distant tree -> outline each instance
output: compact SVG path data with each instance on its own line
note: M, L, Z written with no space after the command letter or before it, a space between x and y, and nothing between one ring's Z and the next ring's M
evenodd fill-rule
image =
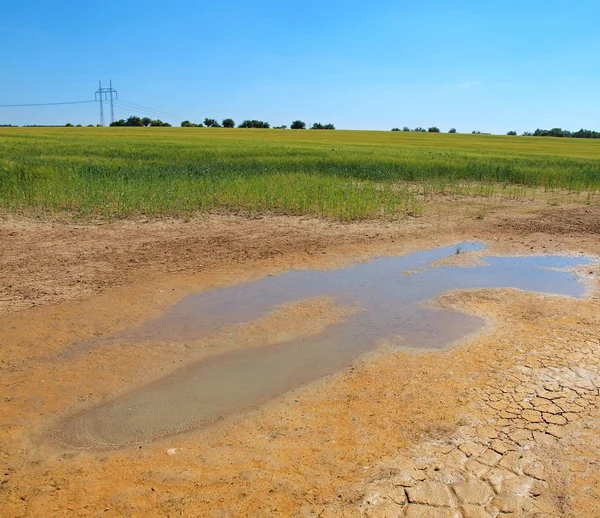
M73 127L75 126L71 123L67 123L66 122L65 127Z
M588 130L582 128L582 129L578 130L577 132L571 133L571 137L576 138L592 138L596 139L600 138L600 132L596 131Z
M193 123L187 120L181 122L181 127L203 127L203 124L201 123Z
M429 127L427 131L431 133L438 133L440 132L439 128L435 127Z
M126 122L124 119L120 119L116 121L115 121L110 124L110 126L126 126Z
M531 132L526 131L522 133L522 136L533 136L533 133Z
M291 129L296 130L300 129L301 130L306 129L306 123L300 120L296 120L291 123Z
M411 131L409 127L405 126L402 129L403 132L409 132Z
M310 129L317 130L334 130L335 128L333 124L329 123L325 124L317 123L313 123L313 124Z
M425 130L425 129L421 127L418 127L413 130L415 132L425 132L428 130Z
M143 126L148 127L151 125L152 119L149 118L149 117L145 117L141 119Z
M509 131L507 133L508 136L516 136L517 134L517 132L513 130Z
M170 124L159 119L155 119L157 120L151 120L150 126L153 127L171 127L171 124Z
M221 127L219 123L215 119L205 118L204 123L205 126L208 127Z
M94 125L93 124L89 124L89 125L86 126L88 127L94 127Z
M481 133L482 132L478 130L474 130L473 129L472 134L475 134L480 135Z
M144 125L141 118L137 116L131 116L126 120L125 125L127 126L140 127Z
M225 128L233 128L235 127L235 123L233 119L229 118L227 118L222 121L222 126Z
M270 124L268 122L257 120L245 120L237 127L240 128L247 128L266 129L270 128Z
M457 131L456 128L453 127L452 129L451 127L448 133L454 134L458 132Z
M390 130L392 131L399 131L401 130L397 127L395 127Z

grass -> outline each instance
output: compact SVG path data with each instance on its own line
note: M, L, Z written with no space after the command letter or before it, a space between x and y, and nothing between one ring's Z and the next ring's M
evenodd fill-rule
M0 207L11 212L36 211L69 212L85 216L125 217L139 215L182 215L200 212L271 212L287 214L307 214L346 220L381 217L392 218L421 212L421 200L430 194L449 193L459 196L491 196L500 191L506 195L523 196L529 188L587 193L587 199L591 201L600 189L600 141L591 140L473 135L423 134L396 132L258 130L182 128L0 128Z

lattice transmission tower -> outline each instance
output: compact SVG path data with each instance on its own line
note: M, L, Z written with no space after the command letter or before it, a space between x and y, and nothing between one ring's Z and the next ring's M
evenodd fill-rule
M114 111L113 100L118 100L118 95L117 90L112 88L112 79L109 82L109 88L103 88L100 80L99 83L99 89L95 93L95 100L99 101L100 109L100 122L103 127L104 125L104 110L103 101L110 101L110 122L112 123L115 121L114 116Z

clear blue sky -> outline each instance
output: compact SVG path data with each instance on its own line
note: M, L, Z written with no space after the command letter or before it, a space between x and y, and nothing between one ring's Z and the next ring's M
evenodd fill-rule
M438 126L444 131L453 126L466 133L474 129L492 132L533 130L538 127L590 128L600 131L600 1L596 0L425 1L386 0L368 1L197 0L98 2L85 1L3 0L0 6L0 48L2 52L0 104L91 99L99 79L112 80L122 99L198 121L205 118L264 119L273 125L288 124L297 117L308 122L331 122L344 129L389 129L394 126ZM0 123L27 124L98 123L98 106L92 105L0 109ZM134 110L117 109L117 118L129 116ZM162 118L178 124L183 119Z

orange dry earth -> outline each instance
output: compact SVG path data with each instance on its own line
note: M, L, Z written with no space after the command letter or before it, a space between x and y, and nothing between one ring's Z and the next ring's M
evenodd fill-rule
M188 349L176 344L93 349L80 356L61 355L69 345L113 333L156 315L185 294L255 278L293 268L330 268L384 254L399 254L467 239L487 240L493 251L508 253L582 252L600 254L600 210L594 207L530 208L528 215L516 204L482 219L425 217L396 223L369 222L344 225L309 219L277 217L254 219L220 216L186 221L116 222L101 225L38 221L8 217L0 222L0 407L0 515L5 516L311 516L493 516L500 511L517 515L600 516L599 429L600 324L599 269L594 265L587 274L594 296L582 301L503 290L458 293L444 296L439 303L490 318L493 324L484 333L444 352L410 352L385 348L358 361L346 371L283 396L254 411L193 432L113 452L65 451L44 433L63 416L100 403L160 377L183 364L228 347L226 340L203 341ZM347 311L321 299L285 307L238 332L271 343L274 336L309 335Z

